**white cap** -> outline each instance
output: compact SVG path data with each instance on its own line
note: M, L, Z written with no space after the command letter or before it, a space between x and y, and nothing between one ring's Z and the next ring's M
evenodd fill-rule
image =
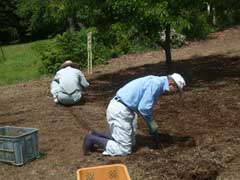
M182 93L184 85L185 87L186 85L185 80L184 79L181 75L177 73L174 73L169 76L173 79L177 86L180 92L181 93Z

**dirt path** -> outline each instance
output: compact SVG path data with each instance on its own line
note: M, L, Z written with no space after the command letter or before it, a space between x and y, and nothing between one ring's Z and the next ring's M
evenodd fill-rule
M76 172L77 168L119 162L126 164L132 179L171 180L222 180L239 179L240 165L239 153L240 149L240 126L239 122L240 98L240 27L236 27L218 33L212 34L207 41L197 42L192 42L182 48L173 50L174 65L175 69L186 77L188 86L183 102L177 101L177 96L163 96L154 109L155 118L163 134L161 144L157 149L147 134L147 128L143 120L139 117L139 129L137 137L137 151L128 157L104 157L99 152L86 157L82 155L82 141L84 136L90 129L107 130L107 125L105 121L105 112L109 101L123 84L137 77L149 74L165 75L164 56L163 51L128 55L112 60L106 65L102 65L94 68L94 75L88 77L91 85L84 95L84 100L81 105L70 107L55 105L49 92L50 78L39 81L34 81L22 84L0 87L0 126L9 125L27 127L34 127L39 129L39 146L42 157L21 167L16 167L0 163L0 180L76 180Z

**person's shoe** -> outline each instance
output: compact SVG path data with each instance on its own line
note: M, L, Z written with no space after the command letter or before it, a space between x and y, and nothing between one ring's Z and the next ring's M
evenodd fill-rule
M93 128L93 130L90 130L88 134L96 135L97 134L97 130L96 132Z
M87 147L86 140L87 142L87 134L84 138L82 147L83 149L83 154L86 156L91 154L91 153Z

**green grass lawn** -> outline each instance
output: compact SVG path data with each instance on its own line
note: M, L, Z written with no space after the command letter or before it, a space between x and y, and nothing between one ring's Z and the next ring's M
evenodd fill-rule
M39 72L39 68L41 65L40 55L37 51L36 48L32 48L38 43L43 43L50 40L44 40L42 41L41 41L30 43L14 45L3 46L2 48L4 53L5 59L4 61L3 59L1 51L0 54L0 86L9 84L13 84L23 82L30 80L35 80L40 78L41 77L41 73Z

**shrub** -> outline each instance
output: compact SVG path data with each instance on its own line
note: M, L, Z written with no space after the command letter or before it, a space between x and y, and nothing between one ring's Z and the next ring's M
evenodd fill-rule
M108 59L132 52L141 51L159 48L160 35L155 35L150 38L142 32L138 30L132 25L121 23L116 23L111 26L109 30L102 30L98 34L98 32L95 28L83 29L80 31L66 32L61 35L57 35L52 43L48 43L47 45L39 45L38 48L41 53L42 64L41 71L43 73L55 73L60 65L66 60L69 59L79 64L83 68L87 66L87 33L91 31L93 34L93 42L92 46L93 56L93 64L101 64L105 63ZM178 47L184 43L184 36L178 34L174 31L172 31L172 39L173 47Z
M41 51L41 57L43 66L41 68L41 72L44 73L55 73L60 65L66 60L69 59L77 63L82 67L86 67L87 65L87 33L91 31L92 33L93 31L93 42L92 46L93 52L93 64L97 64L104 63L109 56L107 52L107 48L105 48L101 42L97 42L98 40L97 36L98 34L96 30L97 29L92 28L90 29L83 29L80 31L74 31L72 32L68 31L64 33L61 35L57 35L53 44L48 44L48 46L42 49L40 47Z
M209 33L214 31L214 29L208 22L208 18L206 13L200 13L202 14L198 14L190 16L189 20L191 25L190 28L186 28L182 31L188 38L189 39L203 39L207 38L207 37Z
M102 29L100 30L99 37L105 46L109 49L110 53L110 57L117 57L117 56L125 54L129 52L133 45L132 42L134 38L137 31L136 30L133 26L122 23L114 23L116 24L112 24L108 30Z

